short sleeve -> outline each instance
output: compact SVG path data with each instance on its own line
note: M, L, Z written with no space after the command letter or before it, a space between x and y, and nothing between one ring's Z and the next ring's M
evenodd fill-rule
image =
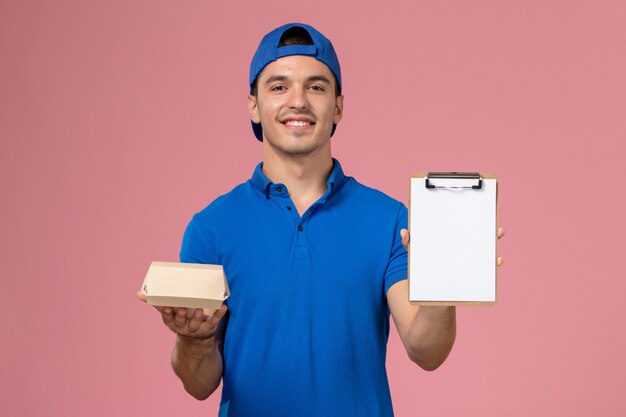
M180 253L180 262L187 263L218 264L214 235L211 231L209 225L202 221L197 213L189 223L185 231L182 242Z
M384 289L386 293L391 286L400 281L408 278L408 257L407 252L403 245L400 233L401 229L408 229L408 211L404 204L400 203L399 204L395 225L395 229L393 233L393 241L389 259L384 279Z

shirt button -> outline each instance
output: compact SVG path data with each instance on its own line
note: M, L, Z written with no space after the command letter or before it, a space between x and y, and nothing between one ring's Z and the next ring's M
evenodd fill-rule
M291 211L292 210L291 206L288 206L286 207L288 211Z
M277 189L278 192L282 192L283 188L280 186L278 186Z
M303 231L303 227L301 225L299 226L298 227L298 231L301 231L299 232Z

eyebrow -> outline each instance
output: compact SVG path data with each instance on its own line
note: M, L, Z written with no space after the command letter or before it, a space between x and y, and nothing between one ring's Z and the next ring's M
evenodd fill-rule
M274 82L283 82L288 80L288 77L284 75L272 75L266 80L264 84L266 85L270 84ZM330 81L326 76L322 75L312 75L305 80L308 82L323 82L329 84L330 84Z
M330 81L326 76L322 75L313 75L315 76L308 77L307 80L308 82L317 81L323 82L329 84L330 84Z

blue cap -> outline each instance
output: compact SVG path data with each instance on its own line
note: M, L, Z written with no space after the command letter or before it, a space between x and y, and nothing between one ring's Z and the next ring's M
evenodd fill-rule
M339 91L340 93L342 88L340 68L339 62L331 41L318 31L309 25L298 23L290 23L273 30L263 37L251 61L249 78L250 88L252 93L252 87L258 76L267 65L280 58L293 55L300 55L311 56L323 63L329 68L335 77ZM279 47L279 43L285 31L294 27L299 27L305 30L310 36L314 45L288 45ZM261 124L252 122L252 128L257 140L262 141L263 137ZM331 135L335 133L336 125L334 124L332 130Z

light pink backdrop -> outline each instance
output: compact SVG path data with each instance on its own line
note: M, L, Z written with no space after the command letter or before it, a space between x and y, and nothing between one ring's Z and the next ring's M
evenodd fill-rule
M308 21L333 39L344 73L345 116L333 140L334 152L349 175L407 202L409 173L420 170L482 170L500 177L500 220L508 232L499 249L506 262L500 270L499 303L492 308L464 307L458 310L459 333L449 360L435 373L422 372L408 360L393 329L387 362L396 416L459 416L626 415L623 378L626 371L623 303L626 284L624 261L624 162L626 155L626 3L622 1L353 1L176 2L172 1L5 1L0 2L1 272L0 410L3 416L216 416L219 392L203 404L186 395L168 366L174 335L164 328L156 313L133 298L151 260L177 260L182 232L191 215L248 177L261 156L261 146L252 136L246 111L247 73L250 58L264 32L287 21Z

